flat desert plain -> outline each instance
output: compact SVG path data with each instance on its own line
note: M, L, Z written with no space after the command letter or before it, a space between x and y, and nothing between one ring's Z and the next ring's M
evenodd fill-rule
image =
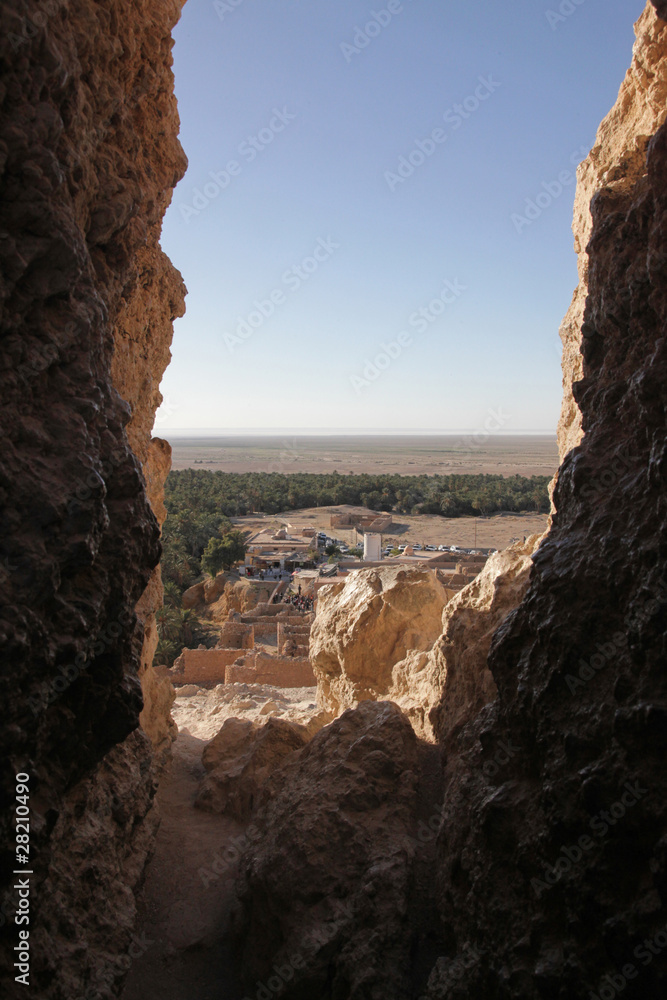
M486 518L447 518L430 515L409 516L396 513L392 529L381 537L384 544L454 545L464 548L489 548L504 549L512 542L534 534L541 534L547 529L548 515L527 514L523 515L498 515ZM369 513L364 507L337 506L290 511L280 514L261 517L251 515L244 517L232 518L234 525L242 530L254 532L262 529L286 527L297 529L304 527L314 527L350 545L356 544L354 531L349 531L343 528L330 528L330 518L333 513L355 512Z
M226 436L214 437L170 435L166 430L163 435L170 441L173 451L172 467L177 470L188 468L238 472L323 473L336 471L341 474L382 473L407 475L460 474L541 475L552 476L558 467L558 454L555 436L510 436L471 434L436 435L336 436Z

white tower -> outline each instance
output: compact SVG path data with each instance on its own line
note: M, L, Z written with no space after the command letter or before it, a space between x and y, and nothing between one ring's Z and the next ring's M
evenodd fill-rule
M381 561L381 535L376 533L366 533L364 535L364 561Z

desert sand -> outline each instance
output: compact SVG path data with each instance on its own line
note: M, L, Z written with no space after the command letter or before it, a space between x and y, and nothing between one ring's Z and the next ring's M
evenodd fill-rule
M552 476L558 467L558 454L555 434L547 436L507 436L478 434L367 436L237 436L203 437L194 432L192 437L170 435L166 430L164 434L173 447L173 469L198 468L228 472L326 473L336 471L342 474L381 473L408 475L459 474L543 475Z

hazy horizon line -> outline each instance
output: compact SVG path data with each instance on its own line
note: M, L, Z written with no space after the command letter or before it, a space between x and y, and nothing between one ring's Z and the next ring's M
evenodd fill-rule
M286 435L298 436L302 438L330 436L341 437L350 437L363 435L380 437L387 436L402 436L409 437L418 436L457 437L481 433L479 428L448 430L418 429L408 430L404 429L350 428L341 429L335 428L308 429L298 428L245 428L241 429L217 428L165 428L153 427L152 436L165 437L198 437L207 436L230 437L250 436L279 437ZM496 439L506 437L539 436L557 438L556 430L509 430L502 433L489 434L490 438Z

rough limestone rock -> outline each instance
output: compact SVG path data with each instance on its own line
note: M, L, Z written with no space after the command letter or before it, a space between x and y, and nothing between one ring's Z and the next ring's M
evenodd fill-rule
M335 714L364 700L393 699L395 694L404 694L412 679L406 679L405 656L429 651L442 629L442 612L447 600L446 590L430 571L421 569L385 568L356 571L343 582L321 588L318 598L318 607L310 638L310 658L318 684L318 705ZM393 669L403 661L400 690L395 691ZM419 692L415 690L415 702L419 703ZM417 672L420 663L411 661Z
M242 821L248 820L270 775L287 756L302 748L311 739L305 726L272 717L264 724L229 717L225 722L220 731L204 749L201 759L208 774L201 782L195 803L198 808L227 815Z
M519 605L527 589L533 555L540 542L540 536L532 536L524 542L514 544L505 550L492 555L479 575L448 603L443 613L443 633L438 639L429 655L425 670L424 688L435 693L435 700L429 714L429 721L438 740L443 742L466 722L475 717L484 705L494 700L497 690L487 659L493 635L511 611Z
M581 378L571 387L581 418L582 438L574 412L561 437L565 448L581 440L565 457L556 484L554 524L536 554L527 594L493 639L489 660L499 697L447 744L442 833L438 845L439 910L450 942L435 965L427 997L436 1000L460 995L514 998L621 996L630 1000L657 1000L667 994L664 941L667 856L667 784L664 768L667 727L665 674L667 621L667 444L666 440L667 376L667 144L666 109L667 27L650 5L638 23L633 66L580 177L592 216L576 209L575 232L582 245L587 242L587 269L578 293L583 297ZM452 974L459 941L471 939L480 956L456 981Z
M95 983L118 978L134 915L133 889L151 840L155 753L148 739L134 735L141 713L150 737L162 748L169 742L168 691L151 673L152 613L160 601L158 566L161 481L168 467L168 446L150 439L160 377L168 358L172 319L183 311L183 283L159 249L160 220L187 162L177 140L178 124L171 70L171 30L181 11L177 0L50 3L39 9L27 0L1 0L0 5L0 327L0 525L0 694L3 706L0 842L5 853L14 839L9 806L17 770L30 773L33 892L31 994L45 999L84 995ZM10 920L0 930L3 996L25 988L3 977L17 934ZM62 900L44 888L56 884ZM13 866L3 862L3 879Z
M40 891L37 920L31 922L30 937L32 954L41 975L50 976L59 989L56 997L113 996L113 987L126 973L129 966L128 953L139 946L134 934L135 905L134 896L152 849L159 820L152 802L157 786L155 768L148 766L151 744L140 728L107 754L96 772L73 787L66 807L57 818L51 834L51 864ZM50 996L48 989L27 991L22 995Z
M262 587L241 579L235 574L224 572L212 579L210 578L197 584L185 591L182 597L183 607L208 613L215 622L223 622L231 611L244 614L255 608L258 603L267 602L276 584L269 583Z
M275 585L271 583L261 586L230 576L221 586L220 577L225 575L221 574L212 582L216 585L210 588L206 596L206 600L211 619L216 623L223 624L231 611L245 614L256 608L259 604L268 602Z
M636 25L637 41L632 64L620 89L617 102L598 130L593 149L578 169L578 181L575 199L573 228L579 280L570 308L561 325L560 334L563 345L563 398L558 430L558 437L561 462L570 450L580 443L582 435L581 413L573 392L573 385L582 379L583 369L582 339L586 334L585 312L589 287L589 243L593 229L592 202L604 189L604 198L628 193L645 164L648 142L667 118L667 66L664 59L663 21L656 17L652 4L648 3L644 13Z
M196 584L185 591L182 596L182 606L186 609L193 609L205 603L205 595L204 582Z
M160 565L153 570L149 582L136 607L136 611L144 629L144 637L139 674L143 698L143 709L140 716L140 724L151 740L158 759L163 761L176 734L176 728L170 714L175 695L165 667L152 665L159 638L155 613L163 605L163 590ZM165 441L153 437L148 446L142 468L146 479L147 495L161 527L166 517L166 510L164 506L164 484L171 465L171 446Z
M242 939L246 994L254 997L261 982L282 998L333 996L354 1000L401 1000L408 997L411 936L407 931L407 902L414 849L406 835L416 824L418 745L412 726L394 704L366 701L322 730L298 753L290 757L276 775L280 787L274 795L269 794L253 822L261 835L243 865L240 909L235 926Z

